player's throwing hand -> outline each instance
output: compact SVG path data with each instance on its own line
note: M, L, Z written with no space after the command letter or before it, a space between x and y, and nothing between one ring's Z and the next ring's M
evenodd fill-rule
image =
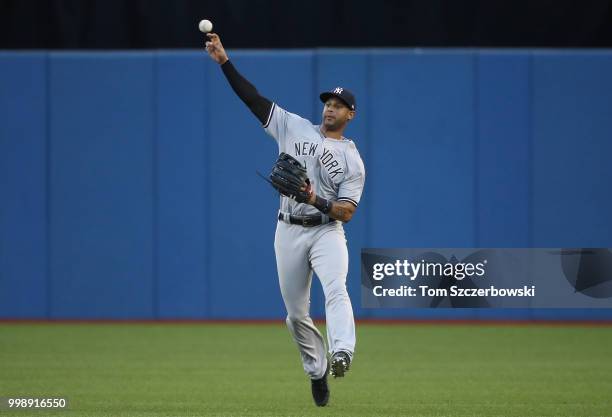
M214 33L209 33L205 35L208 37L208 41L205 42L205 48L210 57L216 62L221 65L225 63L228 59L228 57L218 35Z

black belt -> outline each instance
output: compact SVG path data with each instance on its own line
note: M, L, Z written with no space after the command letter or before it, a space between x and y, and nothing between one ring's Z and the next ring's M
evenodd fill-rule
M279 212L278 217L278 221L285 221L291 224L298 225L305 227L311 227L320 225L324 223L322 215L316 215L304 216L292 215L284 214Z

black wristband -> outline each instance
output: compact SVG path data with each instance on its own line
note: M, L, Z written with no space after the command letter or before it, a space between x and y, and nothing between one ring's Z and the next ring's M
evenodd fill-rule
M332 202L317 195L314 204L313 202L313 206L323 213L325 214L329 213L332 207Z

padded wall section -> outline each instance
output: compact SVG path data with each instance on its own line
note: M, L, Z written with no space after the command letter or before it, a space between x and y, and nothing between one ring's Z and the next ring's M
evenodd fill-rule
M475 213L475 140L474 56L469 53L432 52L374 52L372 58L376 63L372 68L370 77L371 87L370 105L371 141L369 157L370 163L371 245L389 247L447 247L471 245L474 241Z
M47 281L46 276L47 254L46 204L47 90L47 59L44 53L5 53L0 53L0 317L28 318L43 317L47 315Z
M208 314L207 245L208 227L207 220L208 206L211 196L207 194L209 160L207 127L209 122L208 115L208 89L206 84L207 70L204 55L200 53L164 52L157 56L157 74L154 90L156 94L156 174L157 181L155 210L157 214L155 231L157 235L156 260L157 272L157 316L161 318L203 318Z
M533 245L544 247L553 246L570 246L609 247L612 239L612 223L609 218L612 211L612 164L610 160L612 151L612 52L573 53L553 52L535 55L533 65L533 213Z
M471 52L452 53L437 51L391 51L371 51L370 95L369 194L370 209L369 228L369 247L440 247L471 246L475 241L476 201L474 174L476 169L475 148L475 58ZM387 318L400 317L423 318L472 318L474 313L469 310L448 311L440 310L377 310L370 310L371 317Z
M529 56L524 53L482 52L477 59L477 73L478 83L476 87L477 109L476 156L478 163L474 177L477 189L477 227L476 244L483 247L529 247L529 229L531 157L530 110L531 110Z
M153 91L153 56L149 53L57 53L50 56L50 170L49 174L51 261L50 280L51 318L149 318L153 316L153 252L154 246L152 205L154 196L153 157L155 101Z

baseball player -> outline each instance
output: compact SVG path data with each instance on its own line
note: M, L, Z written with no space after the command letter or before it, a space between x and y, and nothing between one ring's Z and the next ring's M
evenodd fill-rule
M343 226L354 215L364 187L365 173L364 165L354 142L344 137L343 132L349 122L355 117L356 103L353 93L341 87L322 93L319 97L324 104L321 125L315 125L303 118L287 111L259 94L256 88L238 72L229 59L217 34L209 33L205 51L218 63L233 90L259 120L266 132L277 141L280 155L278 163L296 163L299 168L305 167L306 183L291 198L281 195L280 206L274 244L280 288L287 313L286 323L299 349L304 370L311 380L312 395L317 406L325 406L329 401L328 372L335 377L343 377L350 367L355 347L355 327L352 306L346 288L346 278L348 271L348 254ZM311 279L314 270L324 289L328 347L330 356L328 360L324 339L314 324L309 314Z

